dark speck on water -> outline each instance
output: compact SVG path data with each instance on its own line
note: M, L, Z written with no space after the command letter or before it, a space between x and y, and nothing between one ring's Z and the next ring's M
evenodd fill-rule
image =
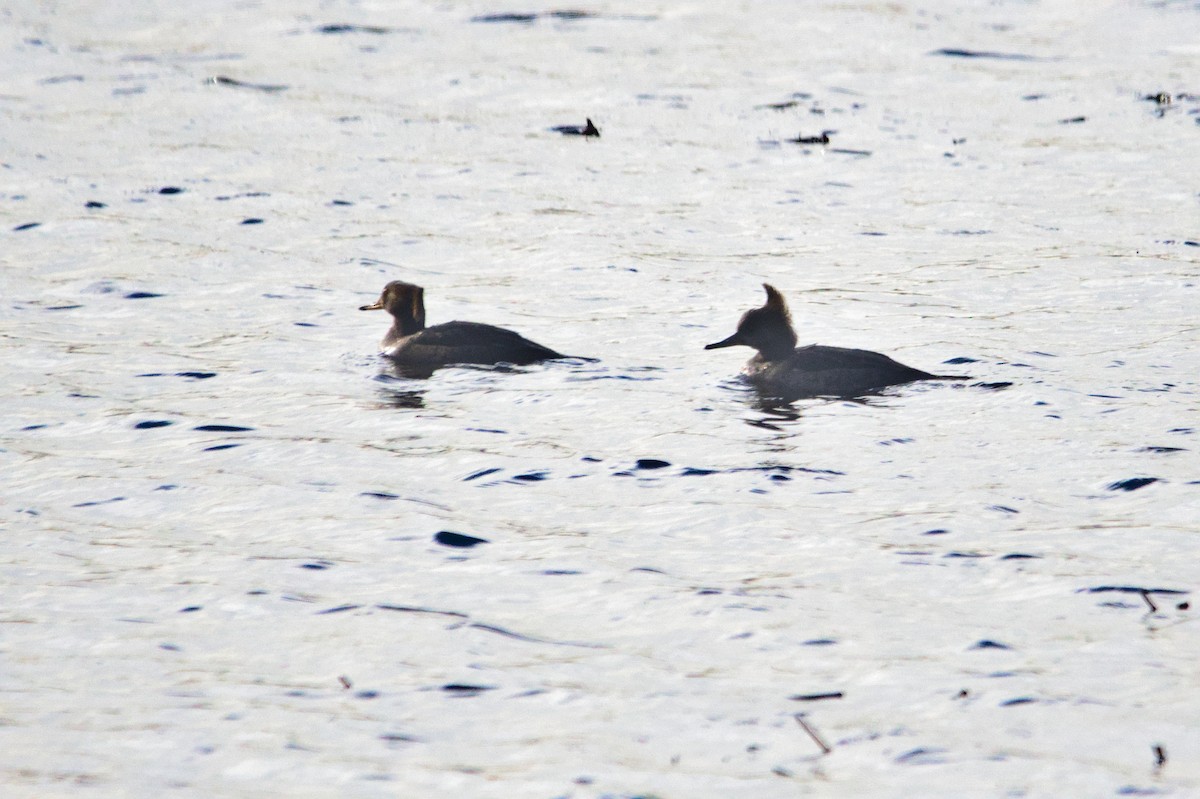
M665 468L671 466L670 462L662 460L650 458L643 458L636 461L635 468L643 470L652 470Z
M218 451L230 449L235 448L241 446L241 444L231 443L229 444L216 445L204 448L203 451Z
M1120 490L1127 491L1134 491L1159 481L1159 478L1149 477L1137 477L1111 483L1106 488L1111 491Z
M134 425L134 429L150 429L159 428L172 425L173 421L163 420L148 420L139 422Z
M275 84L268 84L247 82L224 76L217 76L210 79L211 84L226 86L234 88L242 88L265 92L266 93L275 93L284 91L289 88L287 85Z
M435 542L445 546L463 548L469 548L489 541L485 539L450 531L439 531L434 537Z
M385 492L363 492L359 495L371 498L385 500L394 500L399 499L399 495Z
M245 225L256 225L261 224L265 221L261 218L247 218L242 220L240 224Z
M930 54L950 57L969 58L1030 61L1037 60L1035 57L1023 54L994 52L995 51L978 51L955 48L942 48L931 52Z
M164 296L163 294L151 292L135 291L137 292L131 292L125 295L124 299L143 299L156 298Z
M983 639L972 646L971 649L996 649L1007 650L1011 648L1009 646L999 642L987 639Z
M451 683L442 686L441 690L454 694L462 696L473 696L485 691L494 690L498 686L467 684Z
M787 140L790 142L805 145L826 145L830 143L830 134L836 132L832 130L824 130L821 134L813 136L807 136L799 135L794 139Z
M32 229L40 226L42 224L39 222L32 222L19 225L13 228L13 232L17 232Z
M343 605L337 606L319 611L314 615L329 615L357 609L363 606L360 605L352 604L345 604Z
M365 33L372 34L388 34L392 29L387 27L341 23L332 23L319 26L314 31L318 33L327 34Z
M97 201L89 201L85 204L85 208L94 209L98 209L108 207L105 203Z
M186 190L184 188L172 186L167 186L159 189L157 193L161 195L174 195L182 193Z
M486 14L472 17L472 22L493 23L531 23L535 21L538 15L535 13L521 13L504 12L500 13Z
M254 431L253 427L219 424L207 424L194 427L194 430L205 432L243 432Z
M562 125L553 127L549 130L566 135L573 136L600 137L600 131L594 124L590 118L586 118L584 126L572 125Z

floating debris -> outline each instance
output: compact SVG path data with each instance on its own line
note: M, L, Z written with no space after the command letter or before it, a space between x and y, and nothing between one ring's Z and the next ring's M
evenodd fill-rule
M241 88L259 91L266 93L276 93L284 91L290 88L286 85L256 83L243 81L225 76L217 76L209 78L207 82L213 85L227 86L234 88Z
M563 125L550 128L551 131L560 133L569 136L600 137L600 131L594 124L590 118L587 117L585 126L569 125Z
M788 139L787 142L805 145L826 145L830 143L830 134L837 132L833 130L825 130L820 135L812 136L807 136L799 135L794 139Z
M469 548L489 541L485 539L450 531L440 531L434 537L435 542L445 546L463 548Z
M1024 54L1014 53L1006 53L990 51L977 51L955 48L941 48L930 53L930 55L964 58L1009 60L1030 61L1041 60L1036 57Z

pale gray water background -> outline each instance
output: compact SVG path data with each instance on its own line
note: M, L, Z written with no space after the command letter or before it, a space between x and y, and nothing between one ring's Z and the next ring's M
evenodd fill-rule
M1200 7L1195 2L583 4L595 18L479 23L477 14L562 8L541 3L22 3L6 6L0 31L0 310L5 398L0 436L0 783L3 796L392 797L1198 796L1200 789L1198 577L1200 300ZM896 389L868 403L798 402L793 417L761 411L732 379L750 351L702 351L762 300L763 280L789 297L802 341L876 348L912 365L1011 388L933 383ZM560 351L597 358L501 373L449 369L422 383L388 380L373 352L387 319L355 311L393 278L425 285L430 323L459 318L503 324ZM603 130L593 141L547 131L588 117ZM469 550L434 543L443 529L489 540ZM783 141L834 129L828 148ZM833 750L825 755L794 719L798 712ZM1026 58L939 56L944 47ZM270 91L211 81L219 77L286 89Z

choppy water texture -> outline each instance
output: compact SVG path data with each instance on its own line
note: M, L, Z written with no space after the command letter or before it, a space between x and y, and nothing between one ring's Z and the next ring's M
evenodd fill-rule
M10 796L394 797L1196 796L1200 791L1197 590L1200 160L1200 10L1196 3L750 3L715 6L612 2L579 6L369 2L8 4L0 37L0 243L5 399L0 430L3 535L0 541L0 782ZM765 411L734 378L749 351L702 351L760 301L764 280L788 296L802 341L876 349L922 370L972 374L973 382L899 387L862 403L809 401ZM504 325L561 352L599 358L500 371L451 369L422 382L391 377L373 353L387 322L356 311L393 278L425 285L430 324L457 318ZM562 135L590 117L601 136Z

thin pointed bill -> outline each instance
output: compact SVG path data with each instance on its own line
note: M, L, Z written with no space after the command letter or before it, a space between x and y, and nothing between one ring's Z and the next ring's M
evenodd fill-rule
M738 333L734 333L734 334L721 341L706 345L704 349L709 350L734 346L741 345L744 343L740 338Z
M373 304L361 306L359 309L361 311L378 310L383 309L382 297Z

